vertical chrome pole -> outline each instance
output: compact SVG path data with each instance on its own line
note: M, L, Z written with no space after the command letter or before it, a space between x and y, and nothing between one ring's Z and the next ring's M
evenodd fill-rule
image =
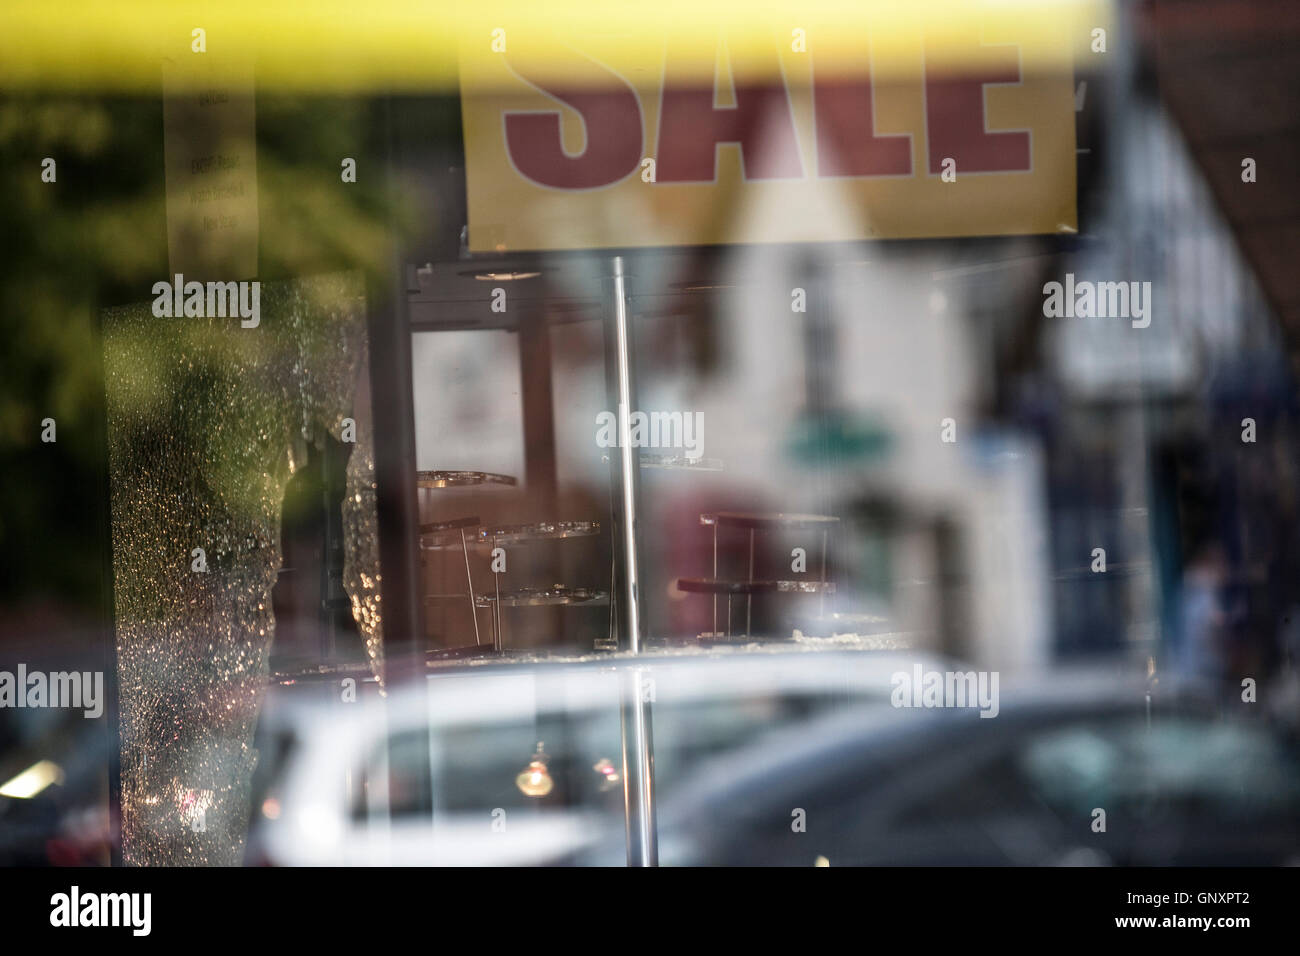
M754 560L755 530L751 528L749 534L749 555L748 578L749 584L751 585L747 597L746 636L752 635L752 586L754 579Z
M627 288L623 257L614 255L606 285L611 304L604 329L608 395L617 405L618 439L617 455L611 455L616 501L614 509L614 551L623 572L618 575L617 620L620 647L637 656L641 650L641 619L637 516L639 484L639 451L632 446L630 416L636 407ZM623 774L627 833L628 866L657 866L650 696L641 667L633 666L624 672L620 690Z
M825 602L826 590L825 585L827 581L827 553L828 535L827 531L823 527L821 544L820 565L820 582L822 586L819 593L819 617L825 618Z
M718 579L718 523L715 517L713 525L713 559L712 576L715 583ZM715 590L712 599L713 621L712 632L711 637L716 639L718 635L718 596Z
M493 610L494 649L499 653L503 651L503 643L501 609L500 590L499 586L500 572L494 571L495 600ZM493 535L493 553L497 547L497 538Z

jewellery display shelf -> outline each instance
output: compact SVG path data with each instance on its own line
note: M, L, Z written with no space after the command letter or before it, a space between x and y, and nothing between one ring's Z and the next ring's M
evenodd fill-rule
M819 596L819 618L825 615L825 595L835 594L835 585L827 576L827 551L829 532L841 521L838 517L812 514L745 512L717 512L700 514L700 524L712 529L713 557L712 576L707 578L679 578L676 585L680 591L713 595L713 630L698 635L697 640L702 643L748 642L764 638L752 634L752 601L755 594L814 595ZM820 534L820 559L817 579L760 580L755 578L755 536L757 532L787 531L810 530ZM748 571L745 579L728 579L719 576L719 530L726 528L748 532ZM734 634L732 597L742 594L746 599L746 620L744 634ZM726 596L727 630L719 631L718 596Z
M444 471L417 471L417 487L423 489L436 489L485 485L517 486L517 479L510 476L485 472L452 470Z
M464 559L467 589L466 593L425 595L426 602L467 600L472 608L476 644L461 648L445 649L450 652L483 649L477 621L477 609L490 610L492 631L490 648L497 653L504 653L501 608L604 606L609 602L609 592L557 584L544 588L531 586L501 591L501 572L494 572L493 592L475 591L469 557L469 549L494 551L500 547L595 536L600 533L600 524L594 521L544 521L524 524L484 525L477 516L420 524L420 547L422 551L460 550ZM418 488L429 489L488 485L514 486L518 483L513 477L485 472L461 471L422 471L417 474Z
M544 268L521 270L506 266L503 261L407 265L409 334L502 331L520 335L520 394L524 407L525 467L529 484L555 491L554 461L535 452L553 442L554 414L547 328L588 319L602 307L601 297L555 296L555 289L576 290L599 284L599 272L584 278L588 268L577 262L551 263ZM503 588L500 574L495 574L491 592L474 589L468 551L597 535L610 531L595 521L542 521L529 524L491 526L465 517L440 525L420 525L419 551L460 550L465 561L466 593L423 595L424 604L464 601L491 612L491 641L483 642L476 626L475 643L462 648L438 649L437 656L483 653L505 654L502 608L610 607L608 632L595 637L594 650L619 651L618 615L619 548L612 548L609 589L554 583L540 587ZM417 488L434 489L519 485L514 477L484 472L447 470L418 472ZM635 457L637 471L722 472L720 459L640 451ZM466 288L490 279L494 283L509 282L510 312L484 311L479 290ZM543 509L555 505L543 490ZM543 271L552 284L536 281ZM616 494L617 482L611 477L611 497ZM446 294L450 288L463 288L461 293ZM615 465L606 454L604 463Z
M426 541L438 542L453 534L458 539L464 562L466 585L465 593L447 594L431 594L424 596L427 603L462 600L468 601L475 639L474 645L444 649L452 653L470 653L483 649L478 622L478 608L469 558L469 545L466 535L467 530L480 528L479 516L468 516L436 522L420 524L420 550L442 549L426 547ZM517 487L517 479L511 476L485 472L452 470L442 471L417 471L416 484L418 489L427 490L480 486ZM492 647L499 650L495 639Z

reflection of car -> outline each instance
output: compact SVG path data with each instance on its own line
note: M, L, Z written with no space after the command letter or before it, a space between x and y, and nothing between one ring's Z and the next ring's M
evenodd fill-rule
M272 697L264 711L259 748L265 772L259 777L249 859L278 864L518 864L562 857L605 833L611 846L623 846L619 692L625 660L479 668L436 677L363 702L304 705ZM651 690L656 786L664 796L696 768L778 727L801 724L836 709L888 702L891 675L923 658L876 651L780 653L720 653L640 657ZM550 791L529 797L517 779L541 743Z
M1142 687L1072 688L1066 679L1039 697L1003 690L1001 710L996 719L980 719L974 710L878 708L869 713L838 715L780 733L715 762L659 807L659 850L663 865L1265 865L1300 862L1300 757L1292 741L1263 720L1226 719L1191 696L1160 697L1148 722ZM602 848L564 862L617 864L619 856Z

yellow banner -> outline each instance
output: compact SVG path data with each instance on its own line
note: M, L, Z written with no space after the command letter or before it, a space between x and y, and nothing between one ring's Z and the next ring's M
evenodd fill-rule
M726 25L684 36L670 30L635 37L620 25L557 32L485 25L462 43L459 60L467 164L470 250L477 252L1073 232L1077 229L1072 51L1077 50L1079 26L1048 5L1018 8L1015 19L991 3L987 18L968 15L948 23L891 16L876 24L843 21L812 9L767 25L756 39L753 21L736 27L744 42L733 42Z

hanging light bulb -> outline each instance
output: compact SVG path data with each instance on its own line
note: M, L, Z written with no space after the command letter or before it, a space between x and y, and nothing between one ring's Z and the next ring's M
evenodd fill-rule
M543 742L539 741L536 752L528 765L523 772L516 777L516 783L518 787L526 796L535 797L544 797L552 791L554 783L547 766L547 756L544 752Z
M603 758L593 765L593 770L601 776L600 791L605 792L611 790L620 784L620 775L610 760Z

